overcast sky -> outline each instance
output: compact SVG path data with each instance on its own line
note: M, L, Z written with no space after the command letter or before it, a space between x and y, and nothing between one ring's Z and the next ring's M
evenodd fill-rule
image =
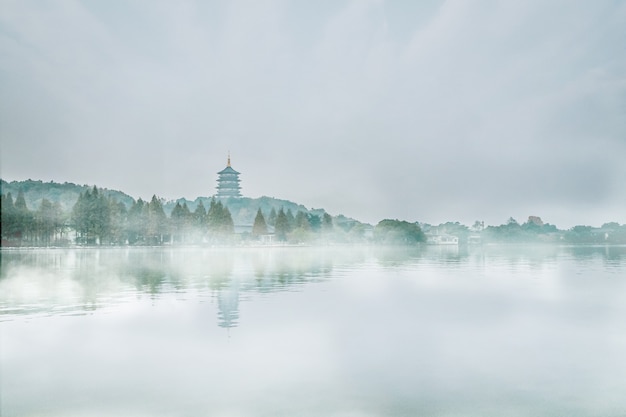
M215 194L216 172L224 168L229 149L233 167L240 171L244 196L275 196L374 223L385 217L436 223L447 221L503 223L511 216L523 223L530 214L563 228L579 224L599 225L610 220L626 223L626 2L605 0L445 1L255 1L58 1L1 0L0 7L0 93L1 177L6 180L36 179L91 184L124 191L135 197L191 198Z

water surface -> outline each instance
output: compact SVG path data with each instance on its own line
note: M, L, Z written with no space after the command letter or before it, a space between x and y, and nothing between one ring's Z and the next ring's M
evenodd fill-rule
M506 415L625 416L626 408L626 247L516 247L399 249L286 247L257 249L163 248L2 250L0 278L0 415L5 416L199 416L407 416Z

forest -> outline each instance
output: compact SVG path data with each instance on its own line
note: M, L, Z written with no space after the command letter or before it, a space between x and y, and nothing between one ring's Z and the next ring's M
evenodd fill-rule
M258 207L252 226L237 233L230 210L220 199L211 199L207 208L201 200L192 212L185 203L176 202L168 217L163 206L163 201L154 195L150 201L136 200L129 207L112 196L107 196L95 186L79 195L71 210L64 210L61 203L42 198L36 210L29 210L22 190L15 198L10 192L1 196L2 246L65 246L73 244L80 245L152 245L175 244L227 244L265 240L294 243L303 243L321 239L337 241L354 241L365 233L358 233L358 226L352 232L344 221L336 231L332 217L326 212L320 215L299 211L294 215L291 209L286 210L273 208L266 214Z
M492 226L477 220L471 228L458 222L448 222L436 225L393 219L382 219L375 227L341 215L332 216L322 209L307 210L304 206L285 200L263 197L257 199L243 198L218 199L205 197L190 201L183 199L167 202L155 195L148 201L133 198L119 191L77 185L69 183L62 184L28 180L10 183L2 181L1 207L1 234L3 247L18 246L124 245L253 244L390 244L415 245L430 242L433 236L445 235L458 237L458 245L488 244L626 244L626 226L615 222L608 222L599 227L579 225L566 230L562 230L531 215L523 224L510 217L504 225Z

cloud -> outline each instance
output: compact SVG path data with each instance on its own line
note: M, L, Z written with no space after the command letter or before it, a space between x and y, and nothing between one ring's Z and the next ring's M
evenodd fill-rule
M10 179L39 178L81 182L122 189L136 196L192 197L214 193L214 178L230 148L247 196L274 195L374 222L386 216L434 222L449 220L501 222L511 215L524 217L533 208L555 223L624 221L623 155L626 147L626 60L621 42L626 34L626 6L612 2L526 2L522 4L450 1L406 5L399 1L327 2L299 6L283 1L220 3L216 2L128 2L86 3L79 0L61 3L5 2L0 20L0 66L5 93L1 99L2 176Z

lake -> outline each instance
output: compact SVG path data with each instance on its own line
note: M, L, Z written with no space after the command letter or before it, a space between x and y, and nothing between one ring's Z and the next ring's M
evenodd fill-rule
M626 247L491 247L473 248L428 247L423 249L350 247L188 248L44 249L1 250L0 283L0 415L6 416L529 416L626 416Z

